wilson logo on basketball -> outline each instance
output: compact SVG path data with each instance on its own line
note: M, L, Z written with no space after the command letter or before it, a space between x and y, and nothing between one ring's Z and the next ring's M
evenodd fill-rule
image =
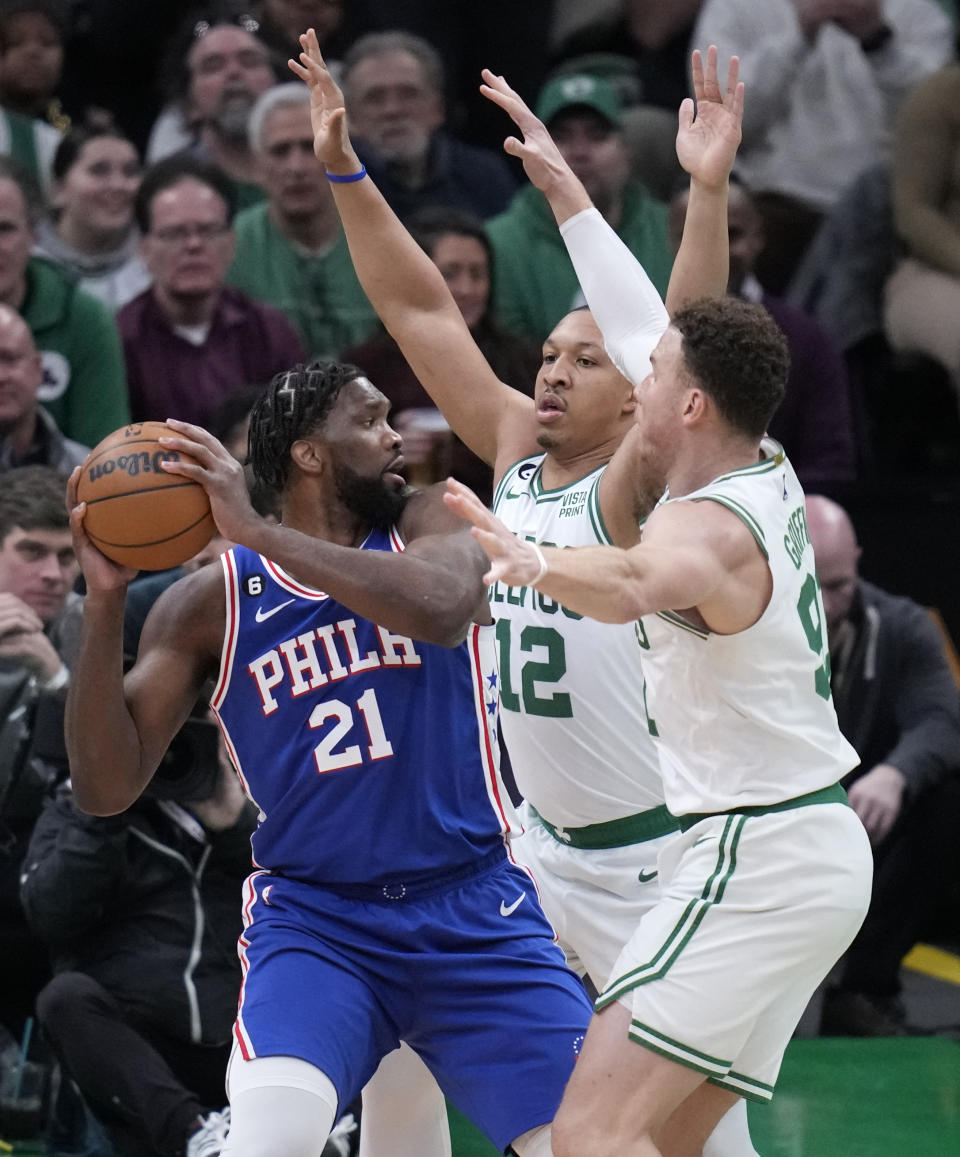
M116 470L125 471L129 477L136 477L143 473L163 474L160 463L165 460L179 460L180 456L176 451L160 450L153 453L142 452L119 456L114 459L107 459L91 466L88 472L90 483L96 482L101 477L112 474Z
M193 462L188 456L160 443L162 439L176 433L163 422L146 422L115 431L95 446L84 463L78 480L77 499L86 505L82 526L91 542L106 557L123 566L146 570L160 570L174 567L193 556L208 543L215 529L206 492L198 483L182 475L166 472L161 464L166 461Z

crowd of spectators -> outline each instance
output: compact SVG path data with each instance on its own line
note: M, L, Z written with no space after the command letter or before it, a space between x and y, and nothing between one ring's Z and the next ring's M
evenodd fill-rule
M258 387L299 361L335 357L361 366L392 401L411 479L428 481L451 471L489 499L491 473L447 429L360 289L324 171L313 153L308 91L286 69L300 32L312 25L343 88L357 150L386 198L443 274L474 337L502 380L531 393L544 337L583 296L546 202L501 148L506 119L476 93L482 64L504 74L543 119L602 214L665 292L687 202L673 144L693 47L738 54L747 90L743 140L729 202L730 294L764 304L787 335L793 367L786 399L773 424L807 488L825 490L875 479L896 460L925 477L960 476L960 175L957 153L960 83L953 0L496 0L483 4L418 0L169 0L0 0L0 900L10 972L0 1022L15 1037L39 1010L42 1049L104 1126L117 1153L174 1153L215 1151L223 1124L210 1071L223 1065L236 960L219 950L236 935L222 896L242 878L245 840L254 819L218 778L208 797L158 793L115 821L89 821L73 808L65 763L35 741L68 682L77 604L61 480L103 436L130 421L178 417L221 431L240 424ZM849 580L851 600L829 632L840 720L855 745L867 747L859 797L884 776L897 805L875 843L884 888L828 1009L837 1031L901 1031L896 960L923 928L909 896L930 888L930 816L951 815L957 722L943 704L957 696L922 613L859 580L850 523L826 506L810 527L824 532L824 562ZM865 736L865 715L892 722L864 667L891 630L894 648L923 636L941 745L933 756L894 732ZM187 897L210 906L203 944L214 960L211 1005L202 987L144 983L139 951L165 974L184 970ZM105 1034L126 1044L89 1084ZM910 398L912 452L903 455L902 398ZM172 910L169 955L150 953ZM112 899L88 903L86 888Z

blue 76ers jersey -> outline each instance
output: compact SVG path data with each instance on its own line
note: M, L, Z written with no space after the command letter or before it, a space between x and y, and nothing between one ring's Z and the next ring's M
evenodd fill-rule
M499 699L492 628L473 626L465 642L453 649L414 641L363 619L326 594L301 586L266 558L238 546L222 557L226 586L226 628L220 672L212 703L245 790L260 810L260 822L252 840L254 862L260 868L321 885L415 883L474 862L501 847L518 826L499 775L495 729ZM403 550L396 530L372 532L361 549Z

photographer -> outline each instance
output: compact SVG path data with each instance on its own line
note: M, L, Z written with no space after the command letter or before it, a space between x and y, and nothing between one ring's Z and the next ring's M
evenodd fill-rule
M49 976L48 954L26 924L19 897L19 877L26 846L44 801L58 778L66 777L66 757L63 748L63 699L69 678L68 668L79 637L81 599L70 590L78 572L64 501L65 478L46 466L28 466L0 473L0 949L4 962L4 983L0 988L0 1023L15 1036L20 1036L26 1018L33 1015L36 994Z
M124 813L103 819L79 812L66 785L43 807L24 861L22 896L29 922L51 951L55 975L37 999L38 1018L64 1069L71 1076L119 1153L135 1155L218 1155L225 1136L224 1080L241 978L235 943L241 929L241 884L251 868L249 837L256 818L220 745L214 723L193 717L179 734L147 793Z

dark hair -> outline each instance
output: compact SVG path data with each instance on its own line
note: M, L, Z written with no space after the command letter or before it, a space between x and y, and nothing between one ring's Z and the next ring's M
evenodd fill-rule
M299 364L289 371L277 374L254 405L250 418L249 457L256 483L279 493L285 489L290 471L290 450L294 442L322 427L344 386L350 382L364 376L363 371L349 363L314 361L307 365Z
M760 439L784 396L789 369L789 354L785 336L763 306L728 297L694 302L677 312L670 322L682 337L681 350L686 369L707 392L728 424L748 437Z
M440 94L444 93L445 79L443 63L439 54L430 42L421 37L405 31L389 30L370 32L357 38L344 57L342 72L342 87L347 91L350 75L355 67L364 59L400 52L404 52L414 57L420 65L427 83L432 90Z
M24 530L47 530L56 531L69 529L69 517L65 504L66 477L50 467L37 465L16 468L0 473L0 544L16 526Z
M0 0L0 52L5 52L9 47L9 18L24 13L37 13L46 17L62 43L66 40L67 24L63 3L58 0Z
M469 212L446 206L431 206L418 211L406 220L408 230L423 250L433 259L438 242L444 237L452 235L468 237L477 241L483 248L486 258L491 290L479 325L497 330L491 315L492 291L495 257L493 247L482 220Z
M124 141L132 146L140 159L136 147L127 135L117 126L109 124L99 125L78 125L70 128L62 138L54 155L51 171L55 180L62 180L77 161L85 146L92 141L102 138L110 138Z
M164 159L151 166L145 171L135 202L135 218L142 235L150 232L152 202L158 194L178 184L186 178L192 178L210 187L225 203L227 223L231 223L236 210L236 193L232 182L219 168L187 153L178 153Z
M28 221L31 226L35 225L44 214L44 201L39 185L31 173L20 163L11 156L0 155L0 180L6 179L18 186L24 199Z
M424 251L432 258L437 243L442 237L450 235L465 236L472 238L479 242L485 251L491 273L494 259L493 248L482 220L472 214L455 208L444 206L431 206L418 211L406 220L408 230Z

